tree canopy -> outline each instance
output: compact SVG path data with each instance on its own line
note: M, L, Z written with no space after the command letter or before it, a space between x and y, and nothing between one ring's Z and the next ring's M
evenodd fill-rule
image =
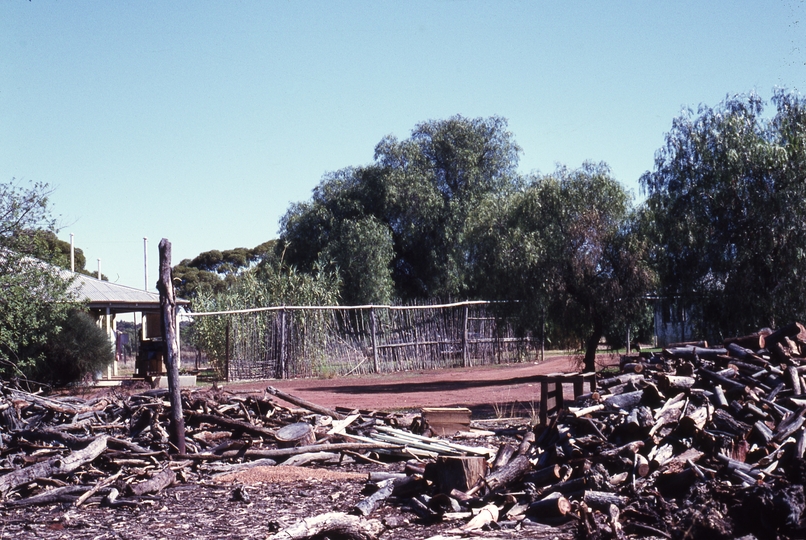
M467 294L467 244L465 240L469 219L475 207L488 195L510 192L518 182L516 171L520 149L507 129L506 120L498 117L472 119L456 116L446 120L433 120L417 125L408 139L401 141L391 135L386 137L375 147L375 161L368 166L347 168L327 175L315 190L311 201L293 205L282 220L280 240L289 263L307 271L317 261L338 266L344 284L344 297L362 303L393 297L403 300L454 297ZM370 234L379 248L367 259L362 251L368 242L357 243L350 240L358 227ZM365 267L355 273L344 262L363 258ZM370 282L357 280L368 271L382 277Z
M59 334L69 314L77 305L71 295L69 287L70 281L58 269L47 262L54 260L55 255L40 234L30 234L30 231L55 231L55 223L49 212L48 198L50 191L46 184L34 183L25 186L14 180L0 184L0 375L8 377L25 377L40 372L41 363L47 360L43 347Z
M480 213L474 229L473 256L477 266L477 287L487 298L515 300L523 318L537 322L545 315L560 330L555 332L566 338L574 336L585 341L585 368L593 371L595 350L609 325L627 325L638 315L653 284L654 275L647 262L645 246L632 223L633 210L630 196L612 176L605 164L587 164L576 170L561 168L552 174L534 177L526 188L511 197L504 207L497 201L489 201Z
M785 321L803 319L806 314L803 300L806 290L806 207L806 103L801 96L776 90L772 100L777 112L770 118L764 116L764 102L755 94L728 98L716 107L701 107L696 113L689 111L675 119L664 146L657 152L655 170L644 175L640 181L647 194L646 208L654 224L650 230L656 249L655 257L664 293L681 299L693 308L701 335L716 337L744 333Z

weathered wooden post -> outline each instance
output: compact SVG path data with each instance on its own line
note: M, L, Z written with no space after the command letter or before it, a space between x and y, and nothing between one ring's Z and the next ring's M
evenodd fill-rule
M284 379L288 377L287 365L286 342L286 310L282 309L279 313L280 317L280 345L279 349L280 361L280 378Z
M375 373L380 373L379 364L378 354L377 337L377 325L375 307L370 308L371 322L371 339L373 354L373 368Z
M164 355L167 372L169 398L171 405L171 411L170 440L178 453L186 454L184 421L179 381L178 354L176 315L176 304L171 272L171 243L166 239L162 239L159 244L160 268L160 278L157 285L160 295L162 333L164 340Z
M465 305L463 312L463 324L462 347L462 351L463 367L469 367L468 348L468 331L469 309L468 305Z

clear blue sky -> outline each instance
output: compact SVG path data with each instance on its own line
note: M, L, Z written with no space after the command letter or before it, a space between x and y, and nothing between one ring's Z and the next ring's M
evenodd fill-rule
M717 104L729 94L757 91L766 101L777 86L806 93L806 7L803 0L542 2L416 1L82 1L4 0L0 5L0 177L47 182L54 188L52 207L64 226L59 236L67 241L73 231L92 271L101 257L103 273L121 284L143 287L143 236L149 237L150 282L156 282L157 242L165 236L173 243L173 264L207 250L254 246L277 236L278 221L292 202L307 200L325 172L371 162L375 144L388 133L405 139L417 122L460 114L469 117L503 115L523 150L520 171L551 172L557 163L577 168L584 160L607 161L617 179L639 196L638 177L650 168L673 119L683 108Z

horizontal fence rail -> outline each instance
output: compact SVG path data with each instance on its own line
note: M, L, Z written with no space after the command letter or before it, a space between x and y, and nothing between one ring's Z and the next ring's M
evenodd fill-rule
M455 367L524 361L536 357L535 343L530 335L517 335L509 319L497 315L492 302L475 301L426 306L288 306L220 312L189 313L190 322L184 323L182 349L196 348L206 355L221 377L229 381L280 378L321 377Z

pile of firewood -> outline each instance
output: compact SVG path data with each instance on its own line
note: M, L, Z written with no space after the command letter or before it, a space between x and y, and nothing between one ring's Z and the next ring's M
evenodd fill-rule
M374 538L386 533L373 515L383 505L393 505L413 514L422 522L449 521L456 525L439 537L515 533L535 538L715 537L804 537L806 462L806 329L798 323L776 330L728 340L720 347L684 343L657 353L623 357L620 370L600 375L597 389L567 404L544 425L479 431L461 438L433 436L427 421L415 414L330 410L269 387L262 396L238 396L216 388L182 393L186 429L186 453L176 453L166 430L170 407L163 389L128 395L120 392L89 399L44 396L0 385L0 501L9 506L62 503L135 506L174 484L249 466L282 464L338 466L345 458L378 464L378 471L369 474L366 496L349 514L329 513L311 517L271 538L310 538L337 529L344 538ZM388 463L400 463L396 472L389 472Z

